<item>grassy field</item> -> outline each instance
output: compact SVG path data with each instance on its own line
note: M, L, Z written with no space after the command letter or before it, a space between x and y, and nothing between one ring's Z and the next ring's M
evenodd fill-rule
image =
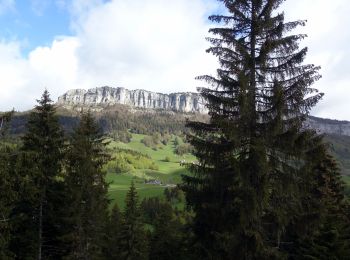
M126 143L111 141L108 146L113 151L114 148L121 148L136 151L149 156L155 163L158 167L158 170L142 169L135 169L131 171L118 174L110 171L107 175L107 181L110 183L109 192L112 203L117 202L120 207L123 207L126 194L130 186L133 179L141 201L144 197L162 196L166 185L173 185L181 182L181 174L188 174L188 172L184 167L180 165L180 161L184 160L187 162L195 161L195 156L188 154L181 156L175 154L174 137L169 141L167 145L159 144L157 145L157 149L153 149L144 145L141 141L145 136L140 134L133 134L130 143ZM145 180L153 179L161 181L162 185L145 184ZM165 160L166 156L170 161Z
M118 174L114 172L109 172L107 175L107 180L110 184L109 192L112 203L117 202L120 207L124 207L124 202L126 194L132 181L134 181L141 201L144 197L162 196L166 185L172 185L180 183L182 174L188 174L188 171L184 167L180 165L180 161L184 160L187 162L191 162L196 160L195 156L188 154L181 156L175 154L174 136L167 145L159 144L157 145L157 149L153 149L144 145L141 141L145 136L140 134L133 134L132 139L130 143L126 143L111 141L108 147L113 151L114 148L118 149L118 148L136 151L149 156L152 161L158 166L158 170L144 169L136 169ZM344 176L344 180L347 192L350 196L350 176ZM153 179L161 181L163 185L158 185L146 184L145 180ZM165 160L166 156L169 160L170 161Z

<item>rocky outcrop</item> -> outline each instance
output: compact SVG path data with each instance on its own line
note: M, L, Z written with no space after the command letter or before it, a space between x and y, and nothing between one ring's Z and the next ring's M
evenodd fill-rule
M350 136L350 122L348 121L343 121L328 119L320 118L311 116L307 119L306 126L313 129L314 129L319 133L338 135L343 135Z
M189 93L191 92L181 93L164 94L143 90L129 90L121 87L117 88L108 87L107 86L87 90L79 89L70 90L58 98L57 104L68 109L76 108L89 107L93 110L97 110L102 109L107 106L112 106L118 104L128 105L134 108L167 110L170 111L190 113L207 113L206 102L202 96L198 93ZM315 129L319 133L350 136L350 122L319 118L310 116L305 124L306 127Z
M66 108L79 107L88 107L109 106L117 104L121 104L128 105L132 107L151 109L160 109L181 112L204 113L208 112L205 106L205 101L201 95L197 93L192 93L188 92L184 93L178 93L164 94L152 92L144 90L130 90L123 88L115 88L104 86L106 87L100 87L87 90L77 89L70 90L58 98L57 104Z

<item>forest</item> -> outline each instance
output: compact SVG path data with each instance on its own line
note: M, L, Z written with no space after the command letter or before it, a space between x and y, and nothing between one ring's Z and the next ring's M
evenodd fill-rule
M306 21L301 20L286 22L280 8L283 0L221 0L227 14L211 15L208 20L218 25L210 29L208 52L217 57L219 64L216 75L203 75L197 77L207 85L198 90L208 102L208 118L192 115L185 121L167 113L154 117L150 114L134 114L134 121L122 120L128 114L112 109L108 120L88 110L80 113L78 119L67 129L65 122L73 119L69 116L60 118L48 91L44 92L36 105L16 127L11 122L14 111L0 114L0 259L245 259L350 259L350 206L339 166L324 137L313 130L302 126L311 110L324 95L311 86L321 78L318 65L304 64L308 49L298 47L306 35L293 33L296 28L304 26ZM180 181L165 188L161 196L140 197L136 178L126 178L128 187L123 203L110 197L109 186L119 184L109 182L107 176L117 176L129 171L146 171L154 174L160 169L151 155L125 148L137 135L139 139L136 145L159 156L163 166L173 162L172 148L177 157L186 156L192 160L180 162L185 169L180 171ZM174 118L173 123L164 119Z

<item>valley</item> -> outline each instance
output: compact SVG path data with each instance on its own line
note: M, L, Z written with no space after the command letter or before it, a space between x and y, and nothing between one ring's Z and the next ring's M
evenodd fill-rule
M182 162L190 162L195 161L195 157L188 153L180 155L176 154L176 140L180 140L180 146L182 142L182 138L172 135L166 144L159 142L153 147L148 147L141 142L148 135L136 134L132 134L130 142L126 143L109 139L105 140L109 143L107 147L112 151L112 159L105 167L107 174L107 182L110 183L109 190L110 199L117 202L123 208L126 194L129 189L131 181L133 180L141 200L146 197L163 196L165 187L172 187L181 182L181 174L189 174L188 170L182 165L179 164ZM118 172L112 167L113 163L116 162L118 154L118 148L130 155L133 152L137 152L138 155L144 155L153 166L153 169L147 168L147 163L144 164L144 168L138 166L131 156L125 160L125 168ZM161 182L159 184L152 184L152 180ZM107 166L112 166L109 170Z

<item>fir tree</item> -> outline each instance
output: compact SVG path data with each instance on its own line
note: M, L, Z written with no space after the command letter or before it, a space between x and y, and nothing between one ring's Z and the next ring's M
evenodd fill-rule
M16 202L18 198L18 192L15 185L16 179L16 170L15 172L16 164L16 149L5 146L0 148L0 189L1 193L0 200L0 259L10 259L11 254L9 249L9 245L11 238L13 220L11 216L11 213Z
M159 208L155 219L154 232L152 235L150 250L150 259L158 260L175 259L177 260L184 259L183 241L182 226L177 217L174 213L174 211L170 204L166 202L161 203Z
M16 149L7 145L4 141L5 138L9 129L9 125L13 114L13 111L5 113L0 116L0 189L1 193L0 200L0 259L8 259L10 254L8 248L11 235L11 228L12 222L10 218L10 215L18 194L14 187L15 179L15 171L14 171L16 159L15 153Z
M314 134L303 129L302 125L311 107L323 96L309 86L320 77L316 66L302 64L308 48L298 49L298 43L306 35L294 35L290 33L296 27L305 25L305 21L284 22L284 13L276 13L283 0L221 0L228 11L228 15L215 15L208 17L211 21L223 24L223 27L209 29L214 36L208 39L212 46L207 51L218 57L220 65L216 76L207 75L198 77L210 84L212 88L202 88L201 93L207 99L210 118L210 123L189 122L193 134L188 137L200 162L191 166L193 176L184 177L184 188L188 204L196 212L193 227L197 242L197 249L202 258L215 259L270 259L282 257L279 250L285 228L292 220L297 208L300 191L298 185L309 144L308 140Z
M120 248L120 244L121 230L123 223L123 217L117 203L115 203L111 213L107 227L106 234L106 239L105 258L108 259L119 259L121 254Z
M344 185L342 181L339 169L336 162L329 153L325 144L320 144L310 151L309 155L314 157L311 164L312 170L311 170L313 181L308 181L306 189L303 206L302 214L299 214L296 219L296 223L308 223L308 233L301 232L298 224L291 225L286 231L295 236L296 243L289 244L288 253L296 259L346 259L350 254L350 239L349 232L350 216L347 211L349 204L344 195Z
M104 235L108 214L108 200L107 195L108 189L108 185L105 181L105 174L102 168L108 157L104 151L104 147L101 141L99 132L96 124L90 113L82 114L80 123L73 133L67 154L66 181L67 189L69 196L68 200L69 206L69 213L70 233L65 236L67 240L71 245L69 253L69 257L73 259L101 259L104 240Z
M132 182L129 190L126 196L125 202L125 206L123 214L124 219L123 221L120 239L120 259L134 260L139 259L148 259L148 247L146 239L146 235L141 218L141 214L140 209L138 203L138 197L134 182Z
M24 187L21 192L19 201L13 211L14 216L18 216L16 223L15 235L19 240L13 239L11 247L16 254L23 258L49 259L58 257L63 254L64 249L59 239L63 231L63 226L62 222L63 218L61 209L65 201L61 172L62 167L63 149L63 133L59 125L58 119L55 113L55 108L46 89L34 110L30 115L26 126L27 131L23 138L23 146L21 150L22 154L19 159L18 166L19 175L23 179ZM24 242L23 248L18 247L18 241Z

